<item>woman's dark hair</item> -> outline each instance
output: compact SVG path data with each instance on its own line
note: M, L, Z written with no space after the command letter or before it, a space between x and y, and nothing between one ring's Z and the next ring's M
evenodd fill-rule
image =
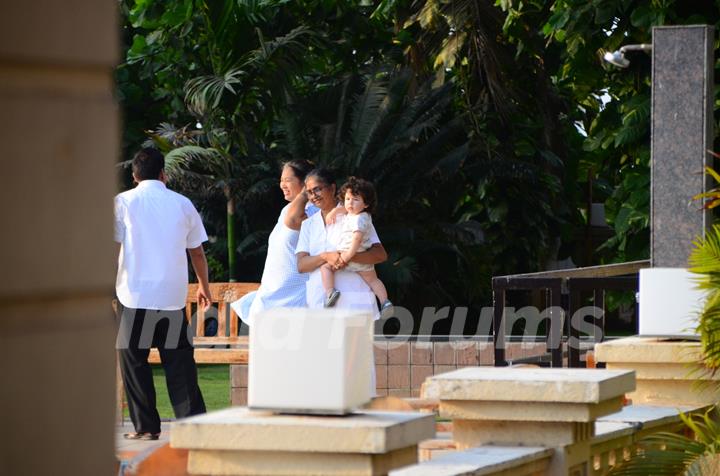
M345 184L340 188L339 195L340 200L344 200L347 191L350 191L352 195L361 196L367 207L365 211L372 214L377 204L377 196L373 184L366 180L352 176L350 176Z
M147 147L138 151L133 158L132 163L132 173L140 180L156 180L160 177L160 173L164 168L164 156L158 149Z
M317 179L325 185L329 186L334 185L336 180L333 172L326 168L321 167L315 168L308 172L305 178L306 181L309 177L313 177Z
M305 160L300 159L296 159L282 163L281 171L284 167L289 167L292 171L295 176L302 182L304 182L305 178L309 172L313 169L313 165L309 162Z

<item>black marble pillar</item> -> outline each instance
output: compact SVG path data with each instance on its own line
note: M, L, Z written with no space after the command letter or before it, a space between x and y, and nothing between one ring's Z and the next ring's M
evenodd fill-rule
M704 234L705 227L711 225L711 213L699 210L700 202L691 202L691 197L708 189L709 180L703 173L704 166L711 163L711 157L706 151L713 148L713 52L714 28L708 25L659 27L653 28L652 73L651 163L651 262L653 267L686 267L692 240Z

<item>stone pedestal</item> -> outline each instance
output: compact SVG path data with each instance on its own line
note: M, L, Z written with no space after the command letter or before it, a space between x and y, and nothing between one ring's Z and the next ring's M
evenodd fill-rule
M711 25L685 25L653 27L652 72L651 155L651 241L651 267L683 268L687 266L689 246L698 236L704 236L705 229L712 223L712 210L698 211L699 205L692 201L692 197L711 188L710 177L701 173L704 167L712 164L712 158L706 151L713 149L714 53L715 30Z
M594 421L599 417L622 409L624 393L634 388L634 372L590 369L499 368L467 368L430 378L425 382L425 397L440 399L440 416L453 419L453 438L459 450L484 445L541 446L555 449L547 474L588 474L588 464Z
M595 357L598 362L605 362L608 369L627 369L634 370L636 374L636 390L628 395L634 404L644 404L669 406L690 405L707 405L715 403L719 396L712 385L702 385L700 382L720 379L720 375L711 376L698 365L701 359L701 343L692 341L682 341L666 338L630 337L598 344L595 348Z
M233 407L227 409L182 420L173 424L171 435L171 447L189 449L188 470L189 474L216 475L246 475L253 474L276 475L306 475L313 474L336 475L376 475L387 474L389 470L417 463L417 443L435 435L433 414L364 411L341 417L281 415L249 410L243 407Z

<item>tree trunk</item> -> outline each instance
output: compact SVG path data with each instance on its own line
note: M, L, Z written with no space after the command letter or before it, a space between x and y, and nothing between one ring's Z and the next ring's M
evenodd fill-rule
M230 282L237 282L236 265L237 246L236 241L236 230L235 207L235 201L232 197L229 190L225 191L227 202L227 240L228 262L228 276Z

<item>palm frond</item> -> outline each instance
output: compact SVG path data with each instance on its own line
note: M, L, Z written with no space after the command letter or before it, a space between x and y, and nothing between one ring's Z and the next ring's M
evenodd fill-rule
M245 66L253 71L255 75L263 78L263 84L268 88L273 89L276 96L280 98L284 97L283 92L289 90L293 78L301 71L309 52L314 45L318 45L322 41L318 35L309 28L301 25L292 30L285 35L276 37L266 42L260 29L256 29L260 47L249 53Z
M351 128L352 140L352 147L347 159L346 166L358 167L367 153L372 142L374 133L382 122L388 110L389 102L387 94L388 79L382 74L371 74L366 77L365 89L356 99L352 114Z
M229 69L216 75L209 75L201 76L188 80L185 86L185 99L188 109L194 114L199 117L203 117L211 111L219 106L224 94L229 93L235 95L238 93L236 87L242 83L242 78L247 73L238 66L229 68Z
M697 275L696 281L698 288L707 291L707 297L699 317L697 330L701 338L705 365L713 371L720 371L720 226L716 225L707 231L704 238L699 238L694 241L689 261L690 265L690 271Z
M170 179L179 179L194 171L199 174L204 171L206 176L213 176L218 174L223 168L224 157L220 152L212 148L208 148L192 145L187 145L169 151L165 156L165 169Z
M612 468L609 475L614 476L646 475L661 476L676 476L684 473L692 465L706 453L706 445L684 436L672 433L657 433L644 439L640 443L642 451L635 455L629 460Z

